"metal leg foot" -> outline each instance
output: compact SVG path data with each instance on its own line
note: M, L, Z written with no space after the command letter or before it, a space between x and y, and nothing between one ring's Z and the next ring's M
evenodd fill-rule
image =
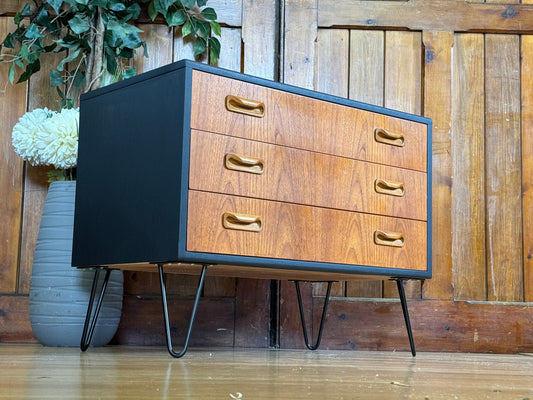
M86 351L90 345L94 332L104 296L110 276L111 270L106 268L105 271L105 276L96 305L94 305L100 273L102 269L100 268L96 268L90 296L88 306L84 327L80 344L81 351Z
M405 281L401 279L393 279L396 281L401 304L408 336L412 355L413 357L416 356L416 352L412 332L407 304L405 293L404 286L403 287Z
M317 340L315 344L311 345L309 342L307 329L301 296L299 284L300 281L294 281L297 293L299 307L302 326L305 343L307 348L311 350L316 350L320 345L323 329L327 311L327 308L330 296L331 287L333 282L328 282L326 297L325 297L322 315L318 335Z
M162 264L158 264L161 292L162 297L163 311L165 327L167 347L169 352L172 357L179 358L183 356L186 353L194 322L196 313L204 283L207 268L207 264L202 266L202 271L200 276L196 295L191 315L188 329L183 349L178 353L174 351L172 344L168 312L166 289L164 281Z

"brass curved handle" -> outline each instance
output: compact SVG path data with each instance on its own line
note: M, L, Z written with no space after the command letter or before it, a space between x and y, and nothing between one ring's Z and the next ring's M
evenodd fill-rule
M374 132L375 140L380 143L391 145L399 147L404 147L405 143L405 139L403 134L399 133L390 132L382 128L376 128Z
M251 215L243 214L238 214L230 212L225 212L223 215L223 224L224 228L228 229L249 231L258 232L262 231L262 222L260 217Z
M225 155L225 166L227 169L244 172L256 174L262 174L264 171L264 162L260 159L254 158L233 153L229 153Z
M396 247L403 247L405 243L405 238L403 233L389 232L385 232L377 229L374 233L374 242L376 245Z
M400 197L404 196L405 192L404 183L399 183L387 181L380 179L376 179L374 183L375 190L377 193L395 196Z
M240 97L232 95L227 95L225 99L225 106L228 111L243 114L260 118L264 116L265 111L265 107L264 103L258 101L247 99Z

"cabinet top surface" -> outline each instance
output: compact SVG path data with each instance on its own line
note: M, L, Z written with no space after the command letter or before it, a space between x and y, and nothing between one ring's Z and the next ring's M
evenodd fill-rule
M89 99L150 79L181 69L194 70L200 70L212 74L219 75L260 85L318 99L332 102L391 116L410 120L431 126L431 119L424 117L357 101L335 96L261 78L188 60L181 60L155 69L125 80L82 94L81 98L82 102Z

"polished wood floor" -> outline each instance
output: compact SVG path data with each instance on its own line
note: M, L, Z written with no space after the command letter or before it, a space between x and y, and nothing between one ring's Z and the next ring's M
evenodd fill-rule
M533 400L533 355L519 355L457 354L449 353L419 353L415 359L408 352L304 351L242 349L190 350L182 359L173 359L161 347L118 347L92 348L83 354L78 349L58 348L45 348L38 345L0 345L0 399L241 399L498 399Z

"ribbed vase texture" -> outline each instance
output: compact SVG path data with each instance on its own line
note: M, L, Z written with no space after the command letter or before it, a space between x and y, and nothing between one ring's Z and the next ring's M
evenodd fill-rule
M35 251L30 290L30 319L33 332L39 341L46 346L57 346L72 347L79 346L88 305L94 274L93 270L78 269L71 266L71 258L74 215L75 181L55 182L50 185L44 208ZM121 315L123 288L123 275L121 271L113 271L111 275L91 346L101 346L107 344L113 337L117 330Z

